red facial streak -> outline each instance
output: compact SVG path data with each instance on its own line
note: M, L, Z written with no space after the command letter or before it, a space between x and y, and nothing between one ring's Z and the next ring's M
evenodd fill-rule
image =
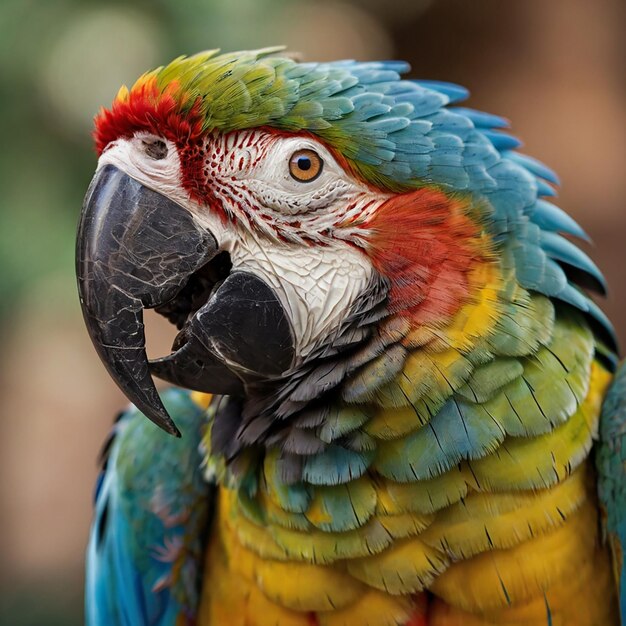
M202 120L200 114L200 101L191 102L187 96L182 92L176 82L171 82L163 89L159 88L156 80L153 76L132 89L125 98L117 98L110 109L102 109L95 119L94 137L98 154L102 152L110 142L120 138L130 138L136 131L147 131L166 138L180 146L198 138L202 132Z
M390 304L393 311L405 314L416 324L440 321L454 313L469 296L468 272L478 263L486 260L488 253L486 243L480 236L480 228L467 214L463 201L450 198L440 191L426 188L393 197L384 203L375 213L366 227L371 233L369 239L372 261L377 270L391 281Z

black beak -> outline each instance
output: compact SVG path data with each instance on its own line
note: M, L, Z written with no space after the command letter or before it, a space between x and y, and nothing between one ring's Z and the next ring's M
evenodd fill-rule
M96 172L85 199L77 238L77 271L79 292L86 325L97 352L113 378L128 398L155 423L171 434L180 435L159 397L150 374L145 348L143 309L155 307L173 298L192 273L217 253L217 243L212 235L196 226L190 213L172 200L145 187L110 164Z
M279 375L291 365L294 351L291 328L282 306L268 286L254 275L237 272L228 275L224 281L209 285L205 302L189 306L184 294L194 291L207 264L219 254L218 244L213 235L197 223L189 211L169 198L146 187L112 165L106 165L97 171L86 195L78 230L77 251L78 288L85 322L94 346L111 376L129 399L150 419L170 434L181 435L160 400L151 373L182 386L215 393L242 393L246 382ZM177 324L182 328L171 355L150 364L145 351L143 309L156 307L185 312Z

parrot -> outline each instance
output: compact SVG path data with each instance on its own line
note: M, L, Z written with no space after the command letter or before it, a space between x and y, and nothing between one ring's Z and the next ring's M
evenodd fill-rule
M626 621L622 542L626 539L626 470L621 444L626 432L626 366L620 366L615 330L591 295L607 293L604 275L577 243L589 239L580 225L553 202L560 179L549 167L523 154L506 118L462 106L470 93L454 83L408 79L409 64L399 61L303 62L280 47L230 53L213 50L178 58L141 76L96 115L94 137L99 161L81 210L76 251L78 288L85 324L97 354L131 405L119 415L103 451L86 560L85 607L88 626L615 626ZM144 310L153 309L178 329L169 355L147 358ZM172 385L159 393L154 377Z

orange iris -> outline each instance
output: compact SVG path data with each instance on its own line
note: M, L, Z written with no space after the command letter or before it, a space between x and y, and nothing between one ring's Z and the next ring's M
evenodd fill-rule
M294 152L289 161L289 170L292 177L299 182L310 182L314 180L321 174L323 167L323 161L319 155L314 151L309 149L303 149Z

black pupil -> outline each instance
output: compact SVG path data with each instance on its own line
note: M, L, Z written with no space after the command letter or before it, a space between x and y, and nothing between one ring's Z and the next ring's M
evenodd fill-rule
M307 171L311 168L312 165L311 160L309 157L302 156L297 158L297 165L300 170Z

